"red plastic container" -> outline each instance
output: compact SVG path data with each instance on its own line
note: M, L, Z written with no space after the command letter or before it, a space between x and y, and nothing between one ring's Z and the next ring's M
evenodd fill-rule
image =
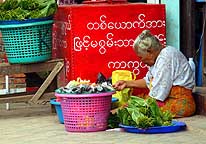
M132 47L134 40L143 30L148 29L159 38L162 43L166 45L166 26L165 5L161 4L141 4L137 3L117 4L101 4L87 4L77 5L59 6L56 14L54 18L53 35L53 57L65 58L66 74L68 81L76 79L80 77L83 79L88 79L92 82L96 81L98 73L102 72L106 77L110 77L113 70L129 70L135 73L137 79L144 77L148 69L146 65L139 60Z

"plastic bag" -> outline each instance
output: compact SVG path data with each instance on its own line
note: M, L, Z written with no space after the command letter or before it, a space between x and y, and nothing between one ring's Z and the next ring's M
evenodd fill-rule
M113 71L112 74L112 84L115 84L117 81L122 80L134 80L136 79L136 75L131 72L132 71L126 70L115 70L117 71ZM130 88L126 88L121 91L116 91L116 94L113 94L112 97L118 98L118 102L115 102L113 105L113 107L120 107L126 103L130 97L131 93L132 93L132 89Z
M110 85L112 84L111 77L107 79L101 72L99 72L97 77L96 84L100 84L105 82Z

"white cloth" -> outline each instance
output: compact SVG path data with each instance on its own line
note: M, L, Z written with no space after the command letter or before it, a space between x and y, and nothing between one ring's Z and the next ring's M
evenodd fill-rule
M195 79L191 68L185 56L178 50L173 47L170 46L166 46L168 47L162 49L156 60L155 64L149 68L149 70L144 78L148 87L150 90L149 95L154 98L158 100L163 101L166 99L169 94L172 87L173 86L182 86L188 89L192 89L194 87L195 83ZM152 81L150 86L150 83L151 79Z

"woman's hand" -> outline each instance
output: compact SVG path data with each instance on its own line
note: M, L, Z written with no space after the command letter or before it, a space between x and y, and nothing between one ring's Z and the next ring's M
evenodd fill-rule
M113 86L117 91L120 91L127 87L127 82L123 80L119 80L121 81L117 81L114 85L113 83Z

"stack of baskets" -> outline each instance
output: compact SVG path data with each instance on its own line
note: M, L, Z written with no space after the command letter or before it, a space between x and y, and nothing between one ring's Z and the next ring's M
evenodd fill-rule
M22 21L6 21L0 22L0 30L2 34L3 41L4 47L7 57L9 63L14 63L23 64L41 62L45 61L51 58L52 48L52 28L53 22L52 18L43 18L39 19L33 19Z

